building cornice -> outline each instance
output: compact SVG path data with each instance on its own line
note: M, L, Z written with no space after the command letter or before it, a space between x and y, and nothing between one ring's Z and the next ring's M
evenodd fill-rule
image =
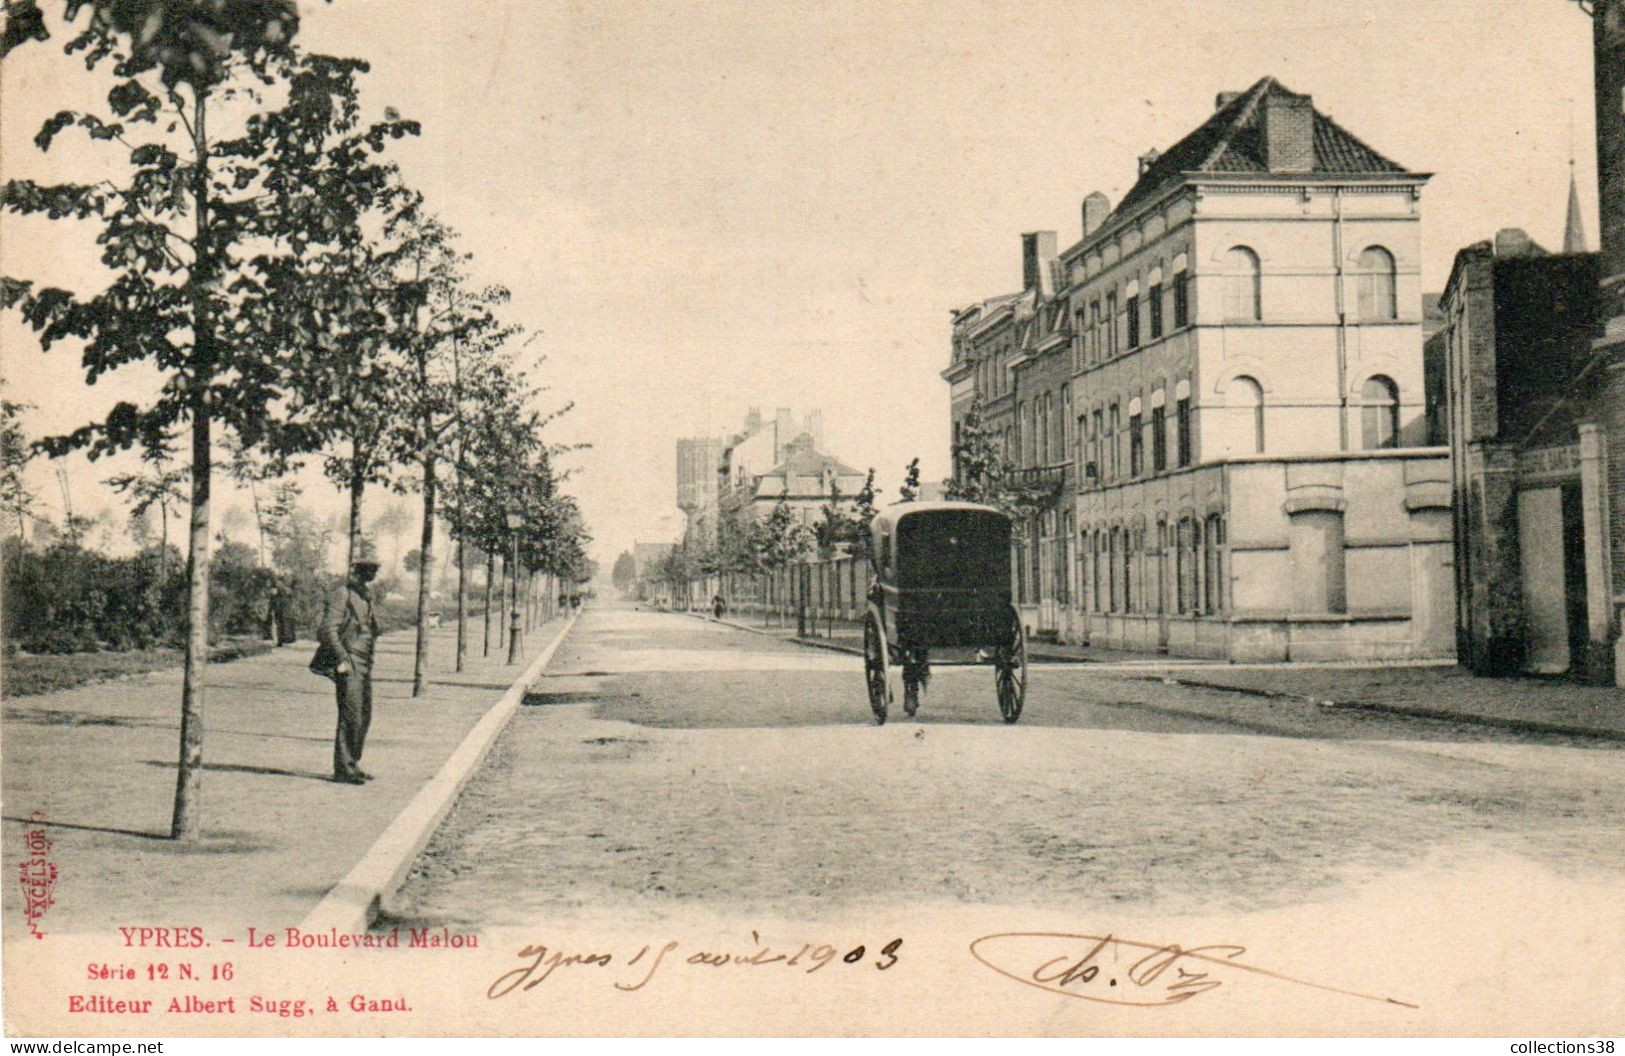
M1184 172L1130 214L1110 218L1097 231L1086 236L1059 254L1059 259L1069 266L1078 258L1112 240L1166 206L1170 200L1187 191L1200 195L1204 190L1222 190L1222 194L1265 191L1307 194L1312 190L1349 188L1368 192L1381 189L1409 189L1414 196L1433 173L1383 173L1318 176L1302 174L1273 176L1259 173L1222 173Z

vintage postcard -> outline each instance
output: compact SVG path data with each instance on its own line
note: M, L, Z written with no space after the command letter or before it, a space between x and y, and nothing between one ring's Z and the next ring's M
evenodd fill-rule
M9 1037L370 1036L1477 1036L1559 1039L1609 1053L1625 1014L1625 0L538 2L523 0L3 0L0 66L0 536L3 540L3 999Z

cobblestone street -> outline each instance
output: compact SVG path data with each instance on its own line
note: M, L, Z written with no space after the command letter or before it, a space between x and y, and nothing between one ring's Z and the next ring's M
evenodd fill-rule
M1331 896L1409 869L1471 864L1506 855L1576 878L1618 878L1625 786L1619 744L1335 708L1177 682L1159 671L1092 671L1088 665L1034 665L1023 720L1012 728L999 721L989 668L939 669L918 719L874 727L863 694L860 660L670 614L598 608L584 617L414 871L400 900L405 916L488 927L607 904L656 912L680 906L802 914L915 900L1027 906L1207 907L1247 913Z

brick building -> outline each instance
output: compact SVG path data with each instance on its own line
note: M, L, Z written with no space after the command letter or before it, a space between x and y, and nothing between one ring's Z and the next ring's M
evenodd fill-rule
M1038 530L1038 575L1028 574L1040 605L1023 609L1029 629L1109 647L1242 659L1442 656L1453 652L1448 459L1444 450L1426 445L1419 276L1420 191L1427 178L1386 159L1315 109L1311 100L1266 77L1244 92L1222 94L1213 113L1168 150L1141 156L1137 181L1115 209L1098 193L1084 200L1082 239L1060 253L1054 297L1045 298L1042 266L1029 270L1028 290L956 313L954 358L947 372L957 420L978 395L991 408L1008 388L1011 447L1019 471L1063 477L1070 507ZM1011 361L1001 362L993 312L1009 312ZM1065 377L1052 372L1055 336L1063 336Z
M1595 419L1607 469L1606 510L1600 511L1602 521L1608 525L1608 552L1604 554L1611 594L1614 674L1617 683L1625 686L1625 0L1596 0L1593 11L1594 79L1601 244L1599 286L1601 327L1593 348L1596 354L1592 369L1602 375L1602 392L1595 405Z
M677 505L688 519L684 538L690 545L709 546L716 542L719 475L725 443L721 438L679 438L676 445Z
M1606 493L1599 432L1588 411L1601 392L1601 376L1587 369L1593 358L1591 339L1597 314L1597 255L1588 253L1549 254L1515 228L1458 252L1442 300L1445 326L1436 337L1445 350L1448 422L1453 471L1458 657L1479 674L1582 672L1596 677L1607 668L1611 647L1602 522L1597 515Z
M1621 631L1625 586L1625 0L1599 0L1579 6L1592 16L1601 253L1544 254L1519 231L1460 251L1445 298L1450 423L1457 531L1458 642L1463 662L1482 673L1563 673L1625 685L1625 638ZM1566 251L1584 245L1578 227L1577 193L1571 188Z

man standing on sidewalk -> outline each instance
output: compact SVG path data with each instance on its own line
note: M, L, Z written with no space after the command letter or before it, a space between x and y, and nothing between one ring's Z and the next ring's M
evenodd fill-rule
M371 778L359 766L372 711L372 671L374 647L379 632L369 586L379 569L375 547L369 539L357 538L348 582L334 590L327 599L319 635L322 650L334 661L330 674L335 683L338 714L334 748L334 781L358 785Z

